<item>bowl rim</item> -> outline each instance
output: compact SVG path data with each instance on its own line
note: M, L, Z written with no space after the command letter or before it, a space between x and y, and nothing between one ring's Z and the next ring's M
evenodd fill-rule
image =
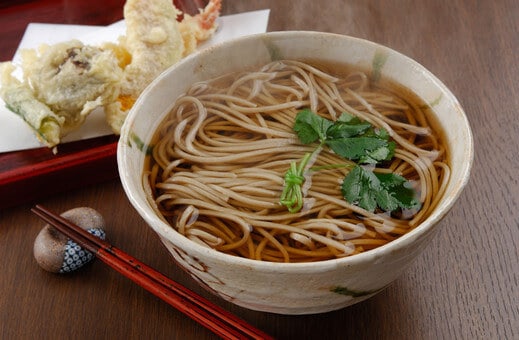
M423 234L432 230L451 209L463 191L470 178L474 155L473 136L468 119L462 107L452 92L433 74L425 67L413 59L391 48L372 41L356 37L334 33L312 31L295 30L260 33L232 39L191 54L163 72L145 89L128 114L122 128L119 142L117 148L117 160L121 182L124 190L131 204L150 227L162 238L172 243L190 255L197 254L211 257L220 262L229 262L246 267L277 272L307 272L310 268L313 272L324 271L339 266L352 266L383 257L387 254L411 244ZM347 39L357 44L367 44L397 56L422 72L424 76L434 83L457 107L466 130L467 136L464 158L460 180L451 194L442 198L442 205L431 213L429 217L409 232L386 244L365 252L346 257L312 262L290 263L282 263L256 260L228 254L198 244L190 240L179 233L171 226L158 217L147 201L139 198L132 190L140 190L144 192L141 181L140 187L136 188L132 185L131 176L124 168L128 160L126 151L130 148L127 143L131 127L139 108L145 104L146 94L154 89L161 80L177 69L182 67L202 55L208 54L215 49L225 49L249 40L259 40L269 37L276 39L300 37L321 37L326 36L338 39Z

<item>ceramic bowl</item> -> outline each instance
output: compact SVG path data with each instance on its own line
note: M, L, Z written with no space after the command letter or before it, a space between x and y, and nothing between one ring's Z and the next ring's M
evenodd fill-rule
M369 41L342 35L314 32L290 31L268 33L245 37L211 47L188 57L163 73L144 91L130 112L122 129L118 152L118 166L124 190L135 209L158 235L177 263L202 285L224 299L249 309L284 314L305 314L325 312L345 307L369 298L389 285L417 258L438 230L438 223L452 207L469 179L473 156L473 141L469 124L462 108L456 98L443 83L417 62L391 49ZM291 264L264 262L228 255L201 246L180 235L158 214L143 185L143 163L153 135L160 123L171 108L175 99L193 83L281 58L288 59L315 59L330 63L337 62L346 63L376 72L381 77L390 79L410 89L432 107L444 131L449 149L452 174L444 196L435 210L422 224L403 236L381 247L354 256L312 263L295 263Z

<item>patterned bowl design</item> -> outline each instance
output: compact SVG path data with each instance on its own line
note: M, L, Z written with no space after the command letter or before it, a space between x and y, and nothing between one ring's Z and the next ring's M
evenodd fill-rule
M452 207L469 179L473 156L473 143L471 130L463 109L453 94L431 73L415 61L391 49L369 41L342 35L316 32L290 31L268 33L245 37L215 46L188 57L159 76L142 94L129 114L122 130L118 151L118 164L123 187L131 203L153 230L158 234L178 265L186 269L200 284L224 299L250 309L283 314L306 314L326 312L354 304L372 296L390 284L414 261L437 231L438 223ZM375 77L390 79L410 89L432 106L448 141L452 172L450 182L441 203L429 218L411 232L386 245L364 253L345 258L312 263L283 264L256 261L228 255L200 246L178 234L157 212L153 202L149 200L142 179L144 157L151 147L149 143L157 127L173 105L174 99L184 92L192 83L280 58L295 59L315 59L330 63L337 62L346 63L370 70Z

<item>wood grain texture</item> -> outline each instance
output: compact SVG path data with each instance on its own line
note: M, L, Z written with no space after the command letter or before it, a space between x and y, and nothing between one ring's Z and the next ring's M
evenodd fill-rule
M519 186L517 175L519 164L519 70L517 66L519 51L519 3L513 0L483 1L458 0L446 1L374 0L328 1L224 0L223 14L271 8L268 30L319 30L351 35L384 44L417 60L442 80L459 99L467 114L473 130L476 152L471 180L455 206L438 226L441 230L424 252L402 276L383 292L364 302L335 312L303 316L285 316L251 311L235 306L207 293L172 262L158 239L131 207L118 180L114 180L42 199L41 203L56 211L64 211L77 206L89 206L99 210L107 220L107 234L111 242L176 280L280 339L501 339L519 339ZM32 256L32 243L43 224L29 212L30 205L22 205L0 212L0 321L0 339L60 338L73 337L80 339L215 339L212 334L142 289L97 261L78 273L60 276L47 273L39 268ZM72 23L107 24L121 16L120 1L88 1L83 15L66 16L62 6L80 1L34 1L0 10L0 60L10 59L25 27L21 23L34 21ZM107 4L99 11L99 3Z

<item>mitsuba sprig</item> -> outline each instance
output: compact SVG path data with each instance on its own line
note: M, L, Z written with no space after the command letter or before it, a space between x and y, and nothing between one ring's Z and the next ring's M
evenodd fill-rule
M302 186L305 180L304 175L306 171L318 171L323 169L344 168L351 169L345 177L341 186L341 192L345 200L373 213L378 208L387 212L392 212L398 209L419 209L421 204L416 198L417 194L408 180L396 173L378 173L374 171L375 165L393 159L396 145L390 138L389 134L386 130L373 127L371 123L362 120L344 111L335 122L322 117L309 109L303 109L297 114L293 128L302 144L319 143L312 153L307 153L299 163L293 162L285 174L285 183L280 199L280 203L293 213L299 212L303 206L303 199ZM318 167L308 167L310 160L315 160L324 147L330 148L333 152L349 161L343 164L337 164Z

